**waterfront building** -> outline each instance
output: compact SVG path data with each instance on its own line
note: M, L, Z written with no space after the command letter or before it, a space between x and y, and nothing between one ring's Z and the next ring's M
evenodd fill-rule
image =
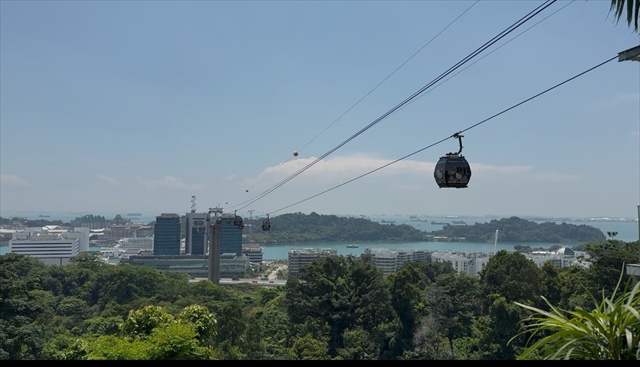
M430 252L426 250L406 249L369 248L365 249L365 253L372 255L373 262L376 267L380 268L383 273L393 273L395 272L407 263L418 261L424 261L429 259Z
M125 238L118 240L118 247L123 250L130 249L136 249L153 250L154 241L154 237L134 237L130 238Z
M242 250L242 254L248 257L250 263L258 264L262 264L263 260L263 248L258 245L243 245Z
M318 249L306 248L304 249L293 249L289 251L288 256L288 266L289 274L295 276L299 274L301 268L306 265L311 263L314 260L322 257L331 256L337 256L337 249Z

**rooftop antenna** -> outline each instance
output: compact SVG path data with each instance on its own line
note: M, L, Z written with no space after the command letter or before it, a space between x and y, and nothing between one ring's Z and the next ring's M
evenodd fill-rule
M195 213L196 211L196 204L195 199L196 201L196 196L192 196L191 199L191 213Z
M220 206L220 204L219 204L215 207L210 207L209 209L209 213L215 213L215 218L217 219L219 213L220 215L223 211L223 210Z

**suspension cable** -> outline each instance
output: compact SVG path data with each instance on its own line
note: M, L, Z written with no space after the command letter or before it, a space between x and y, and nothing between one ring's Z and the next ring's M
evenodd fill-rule
M416 151L386 164L368 172L314 195L281 208L273 211L267 214L273 214L289 208L317 197L352 182L369 175L380 170L430 148L452 138L457 134L470 130L507 112L512 110L563 85L600 67L618 58L617 55L609 59L574 76L516 104L462 130L450 136L440 140Z
M367 93L344 112L337 118L321 131L301 148L296 151L301 152L309 145L341 119L384 83L392 76L424 49L455 23L481 0L477 0L467 8L446 26L415 52ZM270 176L286 163L293 159L293 156L289 155L287 159L270 172L261 178L255 183L248 188L252 189ZM233 206L232 207L240 206L253 199L248 200L240 203Z
M260 194L254 199L253 199L236 210L241 210L256 202L299 175L349 142L364 132L389 116L444 78L485 50L534 17L557 1L558 0L548 0L533 10L503 31L457 63L431 82L418 90L410 96L387 112L337 146L327 152L295 173L269 189Z

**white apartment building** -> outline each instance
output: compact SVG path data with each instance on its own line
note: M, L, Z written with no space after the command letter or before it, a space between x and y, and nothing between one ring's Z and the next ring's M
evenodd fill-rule
M576 257L576 252L570 248L564 247L554 252L534 252L531 254L524 255L528 258L532 260L541 268L545 262L550 261L558 268L563 267L568 267L574 265L574 264L581 265Z
M303 266L310 264L314 260L321 257L332 256L337 256L337 249L320 249L318 250L310 248L307 248L298 250L294 249L289 251L288 256L288 269L290 275L297 276Z
M48 265L67 265L70 258L74 257L79 253L83 251L88 251L89 245L89 228L82 227L76 228L72 231L63 230L59 227L55 228L47 228L52 226L48 226L38 230L28 230L13 233L12 239L9 242L9 252L35 257L41 260Z
M118 240L118 247L123 250L130 249L138 249L153 250L153 237L133 237L131 238L125 238Z
M383 273L393 273L409 262L428 260L430 252L426 250L404 249L369 248L365 249L365 253L372 255L374 265L382 270Z
M242 250L242 254L248 257L250 263L262 264L263 260L263 248L257 245L243 245Z
M432 255L432 260L438 262L443 262L447 261L451 263L457 274L464 273L471 275L475 275L481 271L484 266L488 262L489 256L484 256L480 253L469 253L453 251L449 251L447 252L434 252Z
M454 269L458 274L464 272L470 275L474 276L478 275L487 264L493 253L471 253L463 252L450 251L446 252L434 252L431 260L441 262L450 261ZM578 262L575 251L567 247L563 247L558 250L553 252L547 251L536 251L530 254L524 254L526 258L532 260L538 267L542 267L547 261L551 261L557 268L575 265L588 266L588 262Z

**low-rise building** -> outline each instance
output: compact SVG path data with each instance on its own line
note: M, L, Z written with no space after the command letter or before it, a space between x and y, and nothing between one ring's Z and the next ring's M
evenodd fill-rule
M376 267L380 268L383 273L393 273L395 272L407 263L411 262L428 260L431 252L426 250L406 249L398 249L376 248L367 248L364 253L372 255L373 262Z
M208 278L209 266L208 255L143 255L143 250L126 250L129 251L140 251L137 253L132 253L131 256L123 256L120 261L120 264L127 264L141 266L148 266L159 270L180 272L188 274L191 278ZM234 254L222 254L220 261L220 278L245 277L248 264L248 259L245 255L238 256Z
M301 268L319 258L329 256L337 256L337 249L320 249L306 248L304 249L293 249L289 251L288 256L288 270L290 275L297 276L299 273Z
M242 250L242 254L248 257L250 263L256 264L260 264L261 265L263 261L263 248L257 245L243 245Z
M153 250L153 237L133 237L129 238L125 238L118 240L118 247L122 249L138 249Z
M79 253L84 251L88 251L89 245L89 228L79 227L72 230L66 230L56 226L48 226L41 229L30 229L13 233L12 238L9 242L9 252L37 258L41 260L48 265L67 265L70 259Z

